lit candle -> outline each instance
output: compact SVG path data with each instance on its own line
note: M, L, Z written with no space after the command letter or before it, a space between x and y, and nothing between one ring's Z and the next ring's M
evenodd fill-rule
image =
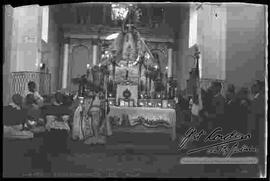
M90 64L87 64L87 69L91 68L90 67Z

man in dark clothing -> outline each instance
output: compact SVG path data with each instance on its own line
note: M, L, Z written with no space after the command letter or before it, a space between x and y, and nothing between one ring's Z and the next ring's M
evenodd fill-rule
M23 97L18 94L16 94L12 96L12 101L8 106L4 106L3 109L3 113L4 133L4 137L9 138L23 138L21 139L27 138L31 138L33 137L33 133L27 131L23 131L24 123L26 122L27 118L27 114L23 109L22 111L22 107Z
M236 129L242 133L246 133L247 131L247 124L249 111L250 101L248 97L248 89L246 88L241 88L239 92L237 94L235 101L235 109L234 116L235 118L234 127L236 127Z
M12 97L12 104L11 102L8 106L4 106L3 109L3 121L4 125L8 126L17 125L23 125L23 124L26 120L26 112L22 110L22 106L23 98L18 94L14 94Z
M221 92L222 86L220 82L213 82L210 89L213 94L213 97L211 101L211 106L207 116L208 117L209 125L209 129L212 129L219 126L224 126L224 117L225 101L224 97L221 94Z
M265 129L266 125L265 114L265 87L264 82L260 81L256 81L251 88L252 94L253 92L254 97L251 103L251 107L248 122L248 129L252 134L252 140L254 145L258 150L257 155L258 153L259 162L260 166L264 166L265 158L265 137Z
M236 100L235 89L234 85L231 84L230 86L229 84L226 92L225 112L225 118L224 118L226 123L224 125L224 129L226 129L226 131L232 131L232 126L236 120L235 118L236 108Z

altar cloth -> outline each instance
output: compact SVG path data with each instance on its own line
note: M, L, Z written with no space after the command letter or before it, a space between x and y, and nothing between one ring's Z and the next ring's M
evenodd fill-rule
M110 118L115 117L121 118L120 119L120 126L122 123L124 115L125 116L127 116L131 126L132 124L133 126L133 122L137 120L138 118L142 117L149 120L153 121L157 121L162 120L167 122L172 130L171 134L173 141L175 138L176 134L175 130L176 124L176 112L174 109L164 108L143 107L120 107L112 106L111 105L109 114L107 116L107 120L109 128L109 135L113 134L112 133L111 128L111 123L109 122ZM149 128L152 129L154 128Z

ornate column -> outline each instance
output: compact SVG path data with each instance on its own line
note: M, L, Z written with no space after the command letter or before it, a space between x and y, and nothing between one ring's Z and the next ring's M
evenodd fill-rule
M68 58L69 52L69 42L67 39L64 44L64 50L63 63L63 67L62 82L62 87L63 89L67 88L67 84L68 72L68 60L69 56Z

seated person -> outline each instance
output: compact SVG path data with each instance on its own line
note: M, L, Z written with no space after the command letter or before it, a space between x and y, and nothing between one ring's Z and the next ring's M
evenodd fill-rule
M31 80L28 84L28 89L25 93L25 97L26 96L29 94L33 94L36 101L39 106L42 106L43 104L44 99L39 93L36 89L36 83L32 81Z
M27 138L33 138L33 133L28 131L23 131L23 126L27 119L27 114L22 108L23 97L18 94L14 94L12 97L12 101L8 106L4 106L3 108L3 112L4 132L4 137L9 138L22 138L20 139Z
M24 109L26 110L27 114L27 116L28 120L36 122L36 123L40 121L41 112L35 98L33 94L28 94L25 99Z

